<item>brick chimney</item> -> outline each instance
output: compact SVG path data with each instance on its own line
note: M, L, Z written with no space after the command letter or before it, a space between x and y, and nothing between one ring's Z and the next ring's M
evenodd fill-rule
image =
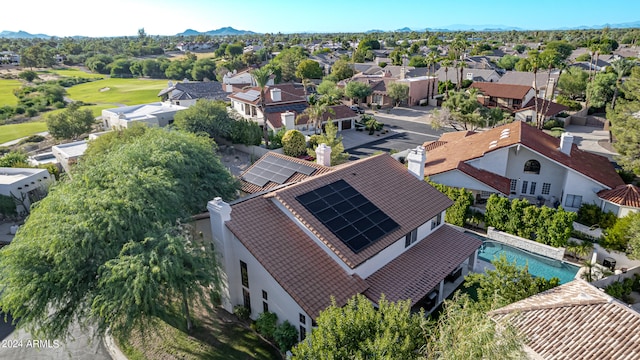
M295 129L295 115L293 112L287 111L283 113L281 113L281 117L282 123L286 128L288 130Z
M564 153L569 156L571 155L571 150L574 139L574 137L571 133L565 132L566 133L562 133L560 141L560 151Z
M318 145L316 149L316 160L318 164L329 167L330 165L331 167L331 147L327 146L327 145L323 143L319 145Z
M271 88L270 90L271 100L274 102L278 102L282 101L281 96L281 89L277 88Z
M424 180L424 169L426 161L426 152L423 146L419 146L414 149L410 150L406 158L408 163L408 171L413 175L420 180Z

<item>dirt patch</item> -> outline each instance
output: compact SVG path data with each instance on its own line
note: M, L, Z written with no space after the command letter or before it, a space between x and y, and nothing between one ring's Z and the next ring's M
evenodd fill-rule
M608 140L602 139L604 140L598 140L598 145L599 145L607 150L611 152L617 152L612 145L612 143Z
M98 91L101 92L109 91L110 89L109 87L106 87L102 88Z

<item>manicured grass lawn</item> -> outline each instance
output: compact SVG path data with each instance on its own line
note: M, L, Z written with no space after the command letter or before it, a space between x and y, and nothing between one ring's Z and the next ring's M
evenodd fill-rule
M49 70L45 73L54 73L60 76L69 77L73 77L88 78L95 79L104 78L107 76L100 74L88 73L78 69L72 68L68 68L64 69L59 69Z
M47 131L47 127L45 122L29 122L27 123L14 124L4 125L0 126L0 144L17 139L35 134L40 132Z
M8 79L0 79L0 107L5 105L14 106L18 104L18 98L13 95L13 90L22 86L22 82L18 80Z
M133 105L160 101L158 94L161 90L167 87L167 80L127 79L111 78L110 78L77 85L67 89L68 97L76 101L81 101L94 104L118 104Z

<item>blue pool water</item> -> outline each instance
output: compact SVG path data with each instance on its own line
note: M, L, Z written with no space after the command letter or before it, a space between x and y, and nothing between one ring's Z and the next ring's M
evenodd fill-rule
M474 234L472 234L483 239L483 244L478 253L478 259L489 262L498 258L503 254L511 264L515 261L518 266L523 266L528 265L528 271L534 276L549 279L556 277L560 279L560 283L563 284L574 280L575 276L579 269L579 267L562 261L531 253L527 251L512 247L508 245L493 241Z

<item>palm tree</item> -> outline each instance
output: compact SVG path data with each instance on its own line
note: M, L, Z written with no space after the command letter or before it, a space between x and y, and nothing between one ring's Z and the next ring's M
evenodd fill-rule
M433 71L430 71L430 74L435 74L437 61L437 54L433 51L429 53L427 57L431 63L432 67L433 67ZM431 98L432 100L435 96L436 89L435 88L435 81L431 81Z
M265 145L268 149L269 142L268 131L267 118L265 110L265 88L269 79L272 74L272 70L267 67L262 67L252 71L251 74L256 83L260 88L260 109L262 113L263 117L263 136L265 143Z
M308 123L312 124L314 128L314 133L317 133L317 129L322 128L323 117L326 112L333 114L334 112L326 103L314 101L308 104L310 105L296 118L299 119L305 114L308 118Z
M539 52L536 50L532 50L528 53L529 57L529 61L532 69L534 81L533 80L534 94L534 100L536 120L536 127L541 130L543 126L543 122L541 119L541 113L538 106L538 93L537 78L537 74L540 63Z
M622 82L622 78L629 72L634 65L632 62L625 58L621 58L611 62L611 66L617 76L616 85L612 99L611 108L614 109L618 93L620 87Z
M450 59L446 59L442 61L442 66L444 67L445 77L445 100L448 96L448 67L452 65L452 61Z

